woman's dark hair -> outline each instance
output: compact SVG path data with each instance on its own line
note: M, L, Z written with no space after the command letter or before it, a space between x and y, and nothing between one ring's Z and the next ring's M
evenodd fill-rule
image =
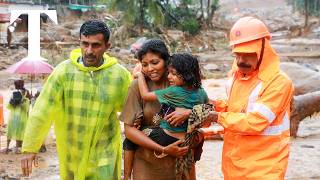
M166 65L168 64L169 58L170 57L169 52L165 44L162 40L158 39L151 39L149 40L148 40L143 44L138 52L137 56L138 56L139 61L142 61L143 57L149 52L156 54L157 54L164 60Z
M101 33L105 36L104 37L105 42L108 42L109 40L110 35L110 31L108 27L103 21L97 20L89 20L85 22L84 22L81 27L80 30L80 38L81 36L82 35L87 36L91 35L95 35Z
M201 81L201 71L199 66L198 59L192 55L187 53L175 53L177 54L173 54L170 58L169 66L173 67L181 77L183 80L186 86L190 86L194 88L200 88L202 84Z

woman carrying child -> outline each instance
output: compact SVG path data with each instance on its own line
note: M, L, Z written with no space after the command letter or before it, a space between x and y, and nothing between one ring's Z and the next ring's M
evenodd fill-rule
M127 102L122 112L121 118L125 123L125 130L127 138L124 143L125 155L125 179L130 178L131 171L130 166L133 160L133 179L176 179L175 164L175 157L181 157L187 153L189 147L178 147L177 145L181 143L185 136L187 128L187 122L185 121L180 126L174 127L164 119L160 118L158 122L153 122L153 116L159 112L161 103L162 117L168 114L178 107L188 109L192 109L194 105L206 103L208 100L207 95L201 87L200 71L197 59L188 54L176 54L171 57L171 61L169 63L169 55L165 46L161 40L148 40L142 47L137 56L141 62L143 74L137 74L138 80L134 81L129 90ZM194 161L192 166L189 170L188 179L195 179ZM135 128L133 124L139 119L143 132ZM188 119L189 113L184 113L187 115L182 115L183 120ZM155 127L159 121L161 127ZM166 88L169 83L170 87ZM164 155L169 154L169 156Z

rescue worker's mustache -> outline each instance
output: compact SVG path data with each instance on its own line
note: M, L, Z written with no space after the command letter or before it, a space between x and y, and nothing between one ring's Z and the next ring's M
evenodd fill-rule
M244 63L237 63L237 66L240 68L251 68L251 65Z

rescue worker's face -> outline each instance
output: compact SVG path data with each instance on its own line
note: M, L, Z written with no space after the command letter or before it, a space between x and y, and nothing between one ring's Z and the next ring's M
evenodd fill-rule
M237 62L237 64L239 71L245 74L249 74L255 71L257 67L258 63L257 53L235 53Z
M104 40L104 37L102 33L97 33L99 34L85 36L81 34L80 39L80 45L82 53L83 61L85 66L93 66L97 67L101 65L103 61L103 55L105 51L109 48L110 44Z
M142 68L142 72L149 77L152 81L156 82L158 81L162 78L165 73L166 69L165 65L165 61L157 54L151 53L153 52L147 52L143 57L141 61Z

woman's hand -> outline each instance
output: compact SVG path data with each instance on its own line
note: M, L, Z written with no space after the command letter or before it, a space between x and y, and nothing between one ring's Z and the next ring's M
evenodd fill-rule
M140 72L142 72L142 66L140 62L136 64L134 68L132 73L135 79L137 77L136 74Z
M178 108L178 106L175 110L175 111L164 117L165 121L166 119L168 123L173 126L178 126L182 124L183 124L184 121L188 119L190 114L191 114L191 110L190 109Z
M141 121L135 121L133 125L135 128L140 130L141 126Z
M137 79L138 79L139 76L143 76L143 73L139 71L134 74L133 75L134 78Z
M172 156L177 157L181 157L187 153L188 151L189 146L181 147L177 146L183 142L183 140L179 140L169 145L164 148L164 153L165 153Z

